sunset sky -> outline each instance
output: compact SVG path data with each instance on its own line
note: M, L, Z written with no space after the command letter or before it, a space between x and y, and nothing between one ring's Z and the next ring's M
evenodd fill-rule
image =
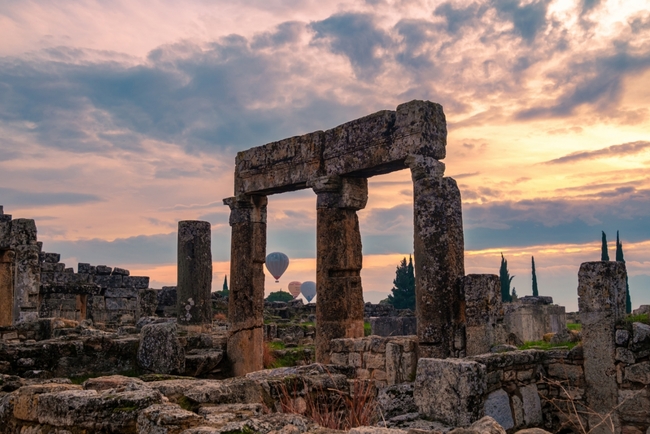
M229 211L221 200L232 195L235 152L335 125L418 98L443 104L448 123L446 174L458 180L463 200L467 273L498 273L501 252L506 257L518 295L531 295L530 255L535 256L540 292L577 311L577 274L580 263L600 259L600 231L607 232L612 260L617 229L623 242L634 308L650 301L650 0L487 0L467 1L351 0L252 0L50 1L11 0L0 2L0 205L15 218L35 218L45 251L58 252L70 267L82 262L129 268L132 274L151 276L153 288L176 283L176 229L178 220L199 219L213 223L214 289L219 289L229 269L230 238ZM375 302L389 294L397 263L413 250L412 189L409 171L370 178L368 206L359 213L364 253L363 283L367 300ZM306 190L269 197L267 252L284 251L293 261L279 285L267 278L266 291L285 288L290 280L315 280L315 193Z

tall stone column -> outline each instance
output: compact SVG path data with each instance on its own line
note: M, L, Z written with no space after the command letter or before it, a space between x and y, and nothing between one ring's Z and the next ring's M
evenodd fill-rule
M419 357L441 358L465 356L465 309L462 282L464 275L464 241L462 223L461 195L454 179L443 177L445 165L430 157L415 155L407 157L406 164L412 172L414 201L414 250L415 262L417 331L419 343Z
M584 263L580 265L578 291L579 316L582 327L582 343L584 355L585 391L585 399L590 409L604 416L618 406L618 393L616 377L615 355L616 323L625 318L626 270L624 262L602 261ZM616 412L612 412L612 420L616 430L611 430L608 423L599 424L602 419L594 415L589 417L590 431L598 434L620 432L620 426Z
M211 296L212 272L211 239L211 226L208 221L179 221L178 226L177 261L177 316L179 325L200 327L207 324L211 324L212 319Z
M266 213L267 201L266 196L242 196L225 199L224 203L231 208L230 223L232 228L229 306L229 335L227 347L227 353L233 369L233 374L237 376L263 369L263 318L264 296L264 275L263 266L266 255Z
M350 178L327 177L314 180L308 184L317 195L317 293L316 316L316 361L320 363L330 363L330 343L332 339L360 337L364 337L364 304L360 273L362 266L362 249L358 218L356 211L365 207L367 200L367 178Z

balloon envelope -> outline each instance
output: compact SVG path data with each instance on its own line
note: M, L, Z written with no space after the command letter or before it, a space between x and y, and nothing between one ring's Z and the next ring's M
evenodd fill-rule
M298 297L301 291L301 282L295 281L293 281L288 284L288 289L291 294L294 298Z
M313 299L316 294L316 283L312 281L307 281L301 284L300 290L302 294L307 300L309 303Z
M284 253L278 252L275 252L268 254L265 261L267 269L276 280L276 284L280 278L287 268L289 264L289 258Z

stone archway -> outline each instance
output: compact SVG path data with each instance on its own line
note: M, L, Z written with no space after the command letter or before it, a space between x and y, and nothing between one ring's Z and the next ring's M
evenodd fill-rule
M263 268L266 251L266 211L268 195L310 188L317 194L317 304L316 360L323 363L329 362L329 342L335 338L363 336L363 297L360 273L362 266L361 240L356 212L365 207L367 199L367 178L408 168L411 172L414 185L414 252L416 268L416 308L420 357L454 357L463 355L465 347L464 300L462 289L464 270L464 249L460 192L454 179L444 177L444 159L446 151L446 119L441 105L427 101L413 101L401 105L394 111L381 111L325 131L319 131L267 144L237 153L235 173L235 196L224 200L231 210L232 238L231 242L230 333L227 352L236 376L262 369L264 275Z

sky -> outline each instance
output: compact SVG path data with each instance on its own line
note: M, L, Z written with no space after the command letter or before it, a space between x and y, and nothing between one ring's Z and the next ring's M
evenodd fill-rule
M199 219L212 222L213 288L218 290L229 271L230 236L229 211L221 200L233 194L234 157L238 151L296 135L321 130L418 98L443 104L448 123L446 174L458 180L463 202L467 273L497 273L503 253L518 295L531 295L531 256L535 257L539 290L572 311L577 310L577 274L581 262L599 260L601 231L607 234L612 259L617 230L621 233L634 307L650 302L650 0L478 0L474 1L392 0L229 0L61 1L7 0L0 3L0 205L15 218L34 218L46 252L60 252L68 267L83 262L128 268L133 275L149 275L154 288L176 284L176 232L178 220ZM364 256L363 283L366 301L377 302L389 293L399 260L413 252L412 187L408 169L369 179L369 203L359 214ZM269 197L267 252L284 251L292 262L278 285L267 275L266 291L285 289L290 281L315 280L315 195L311 189Z

